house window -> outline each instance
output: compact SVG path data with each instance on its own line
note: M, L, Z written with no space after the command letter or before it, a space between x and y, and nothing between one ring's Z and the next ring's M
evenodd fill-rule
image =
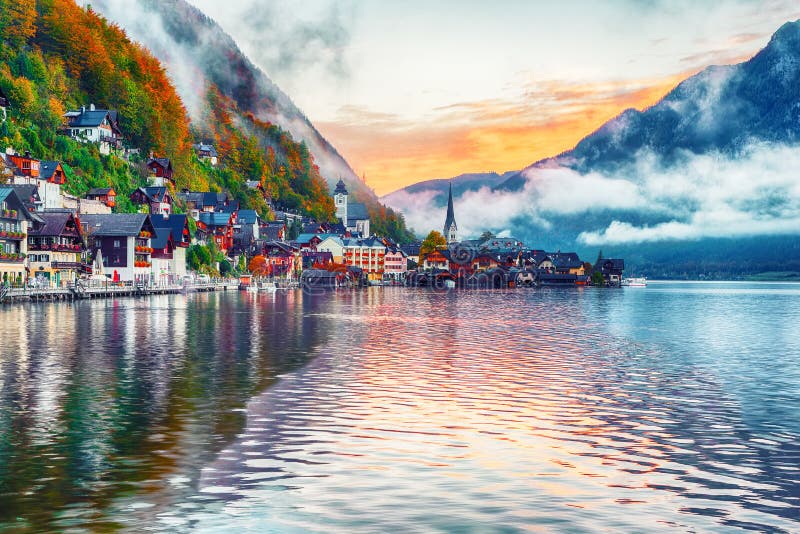
M114 240L113 243L113 247L116 248L120 248L120 240Z

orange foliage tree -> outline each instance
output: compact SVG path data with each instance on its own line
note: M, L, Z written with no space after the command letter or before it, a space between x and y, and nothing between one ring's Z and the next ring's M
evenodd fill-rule
M255 276L263 276L268 275L269 267L264 256L258 255L253 257L250 261L248 265L248 271Z

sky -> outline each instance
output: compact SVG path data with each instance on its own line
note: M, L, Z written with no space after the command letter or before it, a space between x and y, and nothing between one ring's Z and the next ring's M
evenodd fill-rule
M685 78L710 65L736 63L749 58L767 43L771 34L785 21L800 19L800 4L788 0L766 0L717 2L672 0L668 1L542 2L516 0L454 1L303 0L189 0L229 32L243 51L278 84L380 196L422 180L455 176L462 173L515 170L573 147L580 139L628 107L642 109L654 103Z

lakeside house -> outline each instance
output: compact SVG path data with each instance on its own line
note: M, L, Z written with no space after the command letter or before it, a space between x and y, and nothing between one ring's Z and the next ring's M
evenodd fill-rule
M406 254L397 246L387 247L384 257L383 279L386 281L400 282L404 280L408 269L408 262Z
M151 240L155 233L149 214L93 214L82 215L80 220L82 229L87 238L88 247L95 259L100 253L106 273L116 280L146 283L151 280L151 257L152 253Z
M41 222L34 222L32 228L28 232L28 259L29 277L46 280L56 287L69 283L74 283L82 274L88 274L91 270L84 260L86 251L80 228L80 222L77 216L69 210L43 211L37 214Z
M155 238L151 245L153 249L153 260L152 271L154 279L163 283L172 283L180 281L187 271L186 260L187 249L191 244L191 238L187 214L155 214L150 216L150 220L155 230Z
M343 240L343 263L348 266L360 268L368 280L382 280L385 267L384 260L385 259L386 247L382 241L376 238L359 239L357 238L347 238Z
M27 253L27 241L29 224L33 221L33 216L25 206L13 187L6 185L0 185L0 275L4 284L13 283L21 283L27 278L25 261Z
M100 154L109 155L112 150L122 150L123 135L118 122L118 114L116 110L98 109L91 103L88 108L84 106L77 110L71 110L63 115L67 120L67 127L62 131L79 142L97 144Z

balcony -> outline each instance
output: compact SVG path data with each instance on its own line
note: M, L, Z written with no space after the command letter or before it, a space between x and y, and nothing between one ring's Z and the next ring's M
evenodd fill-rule
M13 240L22 240L27 237L25 233L21 232L16 232L0 231L0 239Z
M54 261L50 263L52 269L63 270L71 270L91 273L92 267L89 265L79 262L62 262Z
M29 250L44 251L67 252L81 252L82 246L74 244L29 244Z
M25 254L21 253L0 253L0 262L7 263L22 263L25 258Z

